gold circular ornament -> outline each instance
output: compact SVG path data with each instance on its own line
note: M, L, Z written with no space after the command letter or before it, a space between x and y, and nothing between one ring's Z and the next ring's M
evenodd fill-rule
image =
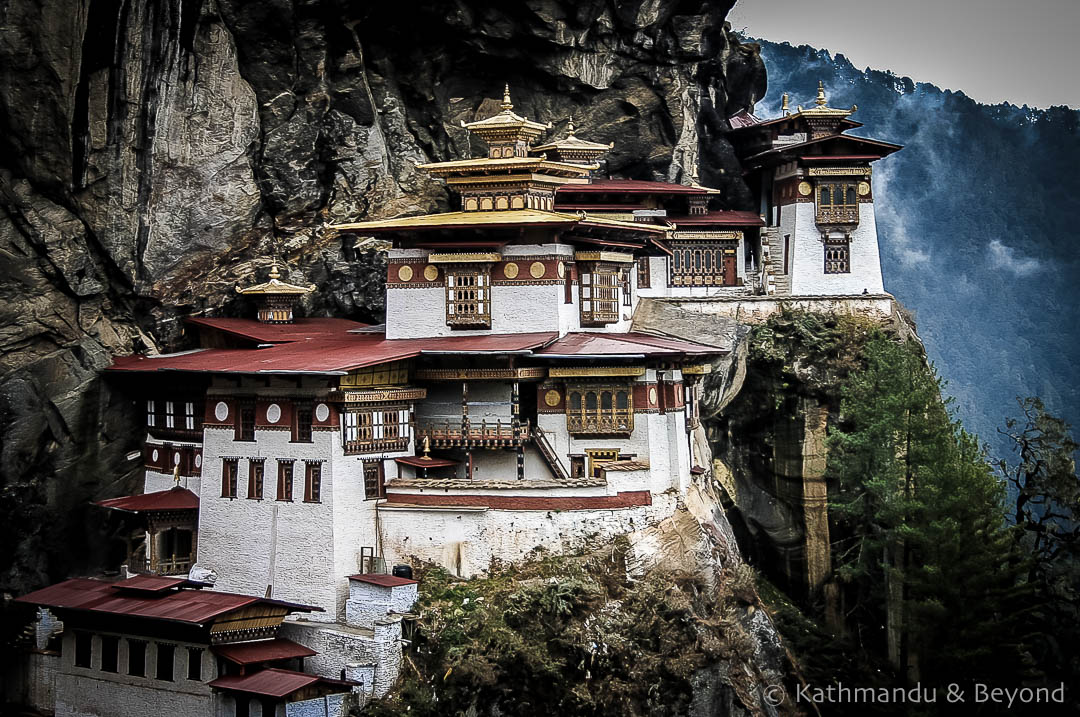
M869 195L871 189L870 182L862 181L857 184L857 191L859 196L865 196Z
M424 278L428 281L435 281L438 277L438 268L433 265L427 265L424 270Z
M547 406L554 407L558 405L561 399L561 396L558 390L550 389L545 393L544 400Z
M799 194L803 196L808 196L812 193L812 189L811 185L807 182L804 181L799 183L798 188Z
M649 404L657 404L657 389L654 387L650 387L649 392Z
M543 263L544 262L536 261L531 264L530 269L530 274L533 278L538 279L544 276L546 269Z
M559 279L565 278L566 271L566 267L564 262L560 261L557 266L557 274Z
M503 269L503 273L506 278L511 279L516 278L519 274L519 268L517 264L513 262L508 262Z
M408 265L402 265L398 271L398 279L403 282L407 282L411 280L413 276L413 269Z

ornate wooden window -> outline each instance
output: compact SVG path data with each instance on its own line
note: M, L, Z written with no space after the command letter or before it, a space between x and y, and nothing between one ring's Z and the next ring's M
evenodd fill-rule
M632 267L624 267L620 273L622 304L625 307L632 307L632 272L637 270Z
M237 498L238 459L232 458L225 458L222 464L222 489L221 496L228 498Z
M306 474L305 477L305 494L304 501L317 503L321 501L321 479L322 461L311 461L305 463Z
M446 322L448 326L463 328L491 328L491 285L487 266L481 267L464 267L448 268L445 274L446 297Z
M586 453L588 457L589 477L598 477L600 469L603 463L614 461L619 459L619 449L586 449Z
M622 280L620 268L612 265L598 264L581 272L579 282L581 306L581 325L604 325L619 321L619 294Z
M262 500L263 496L264 470L264 459L249 459L249 473L247 498L250 499Z
M573 434L630 434L633 429L633 407L632 390L629 385L604 386L600 385L576 385L569 388L567 396L567 423L568 431Z
M294 461L290 460L278 460L277 490L276 499L280 501L286 501L291 502L293 499L293 475Z
M176 415L175 410L176 402L170 400L165 402L165 428L176 428Z
M738 284L737 271L737 248L733 242L683 242L672 242L672 255L669 261L670 271L670 285L674 287L695 286L734 286Z
M346 454L357 454L407 450L410 438L410 414L407 406L391 406L361 409L347 407L342 414L342 424L343 446Z
M636 259L637 281L638 289L651 287L650 263L650 258L646 256Z
M307 402L301 402L294 405L292 442L299 442L308 443L312 442L313 409L311 403Z
M585 456L581 455L570 455L571 478L584 478L586 466Z
M850 241L846 239L826 239L824 242L824 273L829 274L837 274L850 273Z
M363 468L365 495L366 500L381 498L385 497L384 474L383 461L364 461Z
M157 437L183 438L189 440L201 438L204 405L201 400L159 399L146 400L146 425L149 433Z
M255 405L254 401L244 401L239 403L239 409L236 413L235 436L236 441L255 441Z
M858 204L856 186L855 182L831 182L817 184L817 222L822 224L845 223L858 223L859 219Z

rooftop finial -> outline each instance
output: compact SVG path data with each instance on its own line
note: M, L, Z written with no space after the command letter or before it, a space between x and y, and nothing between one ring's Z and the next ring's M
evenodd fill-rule
M823 85L823 81L819 81L817 95L815 102L816 106L822 107L826 106L827 102Z
M501 106L503 110L508 112L512 110L513 106L510 95L509 84L507 83L504 87L504 93L503 100Z
M568 136L574 136L575 131L575 127L572 115L570 115L568 121Z
M790 112L789 103L789 95L785 92L782 96L782 107L781 107L783 115L787 116Z
M277 266L276 258L272 262L272 267L269 273L269 279L274 280L280 279L280 273Z

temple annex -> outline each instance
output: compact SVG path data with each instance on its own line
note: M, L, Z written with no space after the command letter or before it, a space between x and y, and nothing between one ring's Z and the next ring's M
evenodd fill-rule
M730 348L723 341L679 337L641 319L640 308L661 303L706 315L763 315L786 303L888 312L891 299L883 290L874 215L871 163L900 147L852 135L851 110L829 108L820 87L815 104L767 121L742 112L729 122L760 211L735 211L722 206L720 192L701 185L606 178L602 162L611 145L579 138L571 120L563 137L540 141L552 126L516 114L507 88L499 113L464 125L487 146L487 156L419 165L452 189L459 208L445 213L339 224L328 229L348 244L373 236L389 242L385 325L371 326L338 318L302 318L302 302L317 287L289 283L275 259L265 281L236 289L257 307L254 317L189 317L187 327L197 346L179 354L118 357L108 372L145 414L143 493L98 501L127 525L126 560L119 577L74 579L18 598L39 608L37 631L21 680L8 681L20 700L57 715L141 715L160 698L185 715L340 715L369 696L386 694L398 676L418 588L411 567L429 560L462 577L481 573L492 563L599 544L669 518L694 484L710 480L711 456L697 413L703 378Z

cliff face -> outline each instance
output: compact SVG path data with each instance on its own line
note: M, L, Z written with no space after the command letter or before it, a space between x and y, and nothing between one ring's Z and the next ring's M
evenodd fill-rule
M0 539L14 548L0 559L0 586L16 592L81 569L101 557L86 553L102 517L84 508L87 500L136 487L137 463L124 458L140 441L133 396L119 396L99 375L114 354L176 347L182 343L182 315L236 310L230 291L275 253L291 262L291 281L315 281L322 288L306 311L376 319L381 311L381 268L376 254L347 255L320 235L325 221L414 212L448 206L444 189L415 172L415 163L475 153L459 122L494 111L503 82L511 82L517 112L561 124L572 113L583 136L617 143L607 169L616 176L678 180L699 161L702 181L723 188L733 208L749 199L730 148L720 135L722 119L764 95L766 77L755 46L739 45L722 22L732 2L486 1L367 3L303 0L248 3L231 0L10 0L0 5L0 244L5 258L0 293L0 371Z

